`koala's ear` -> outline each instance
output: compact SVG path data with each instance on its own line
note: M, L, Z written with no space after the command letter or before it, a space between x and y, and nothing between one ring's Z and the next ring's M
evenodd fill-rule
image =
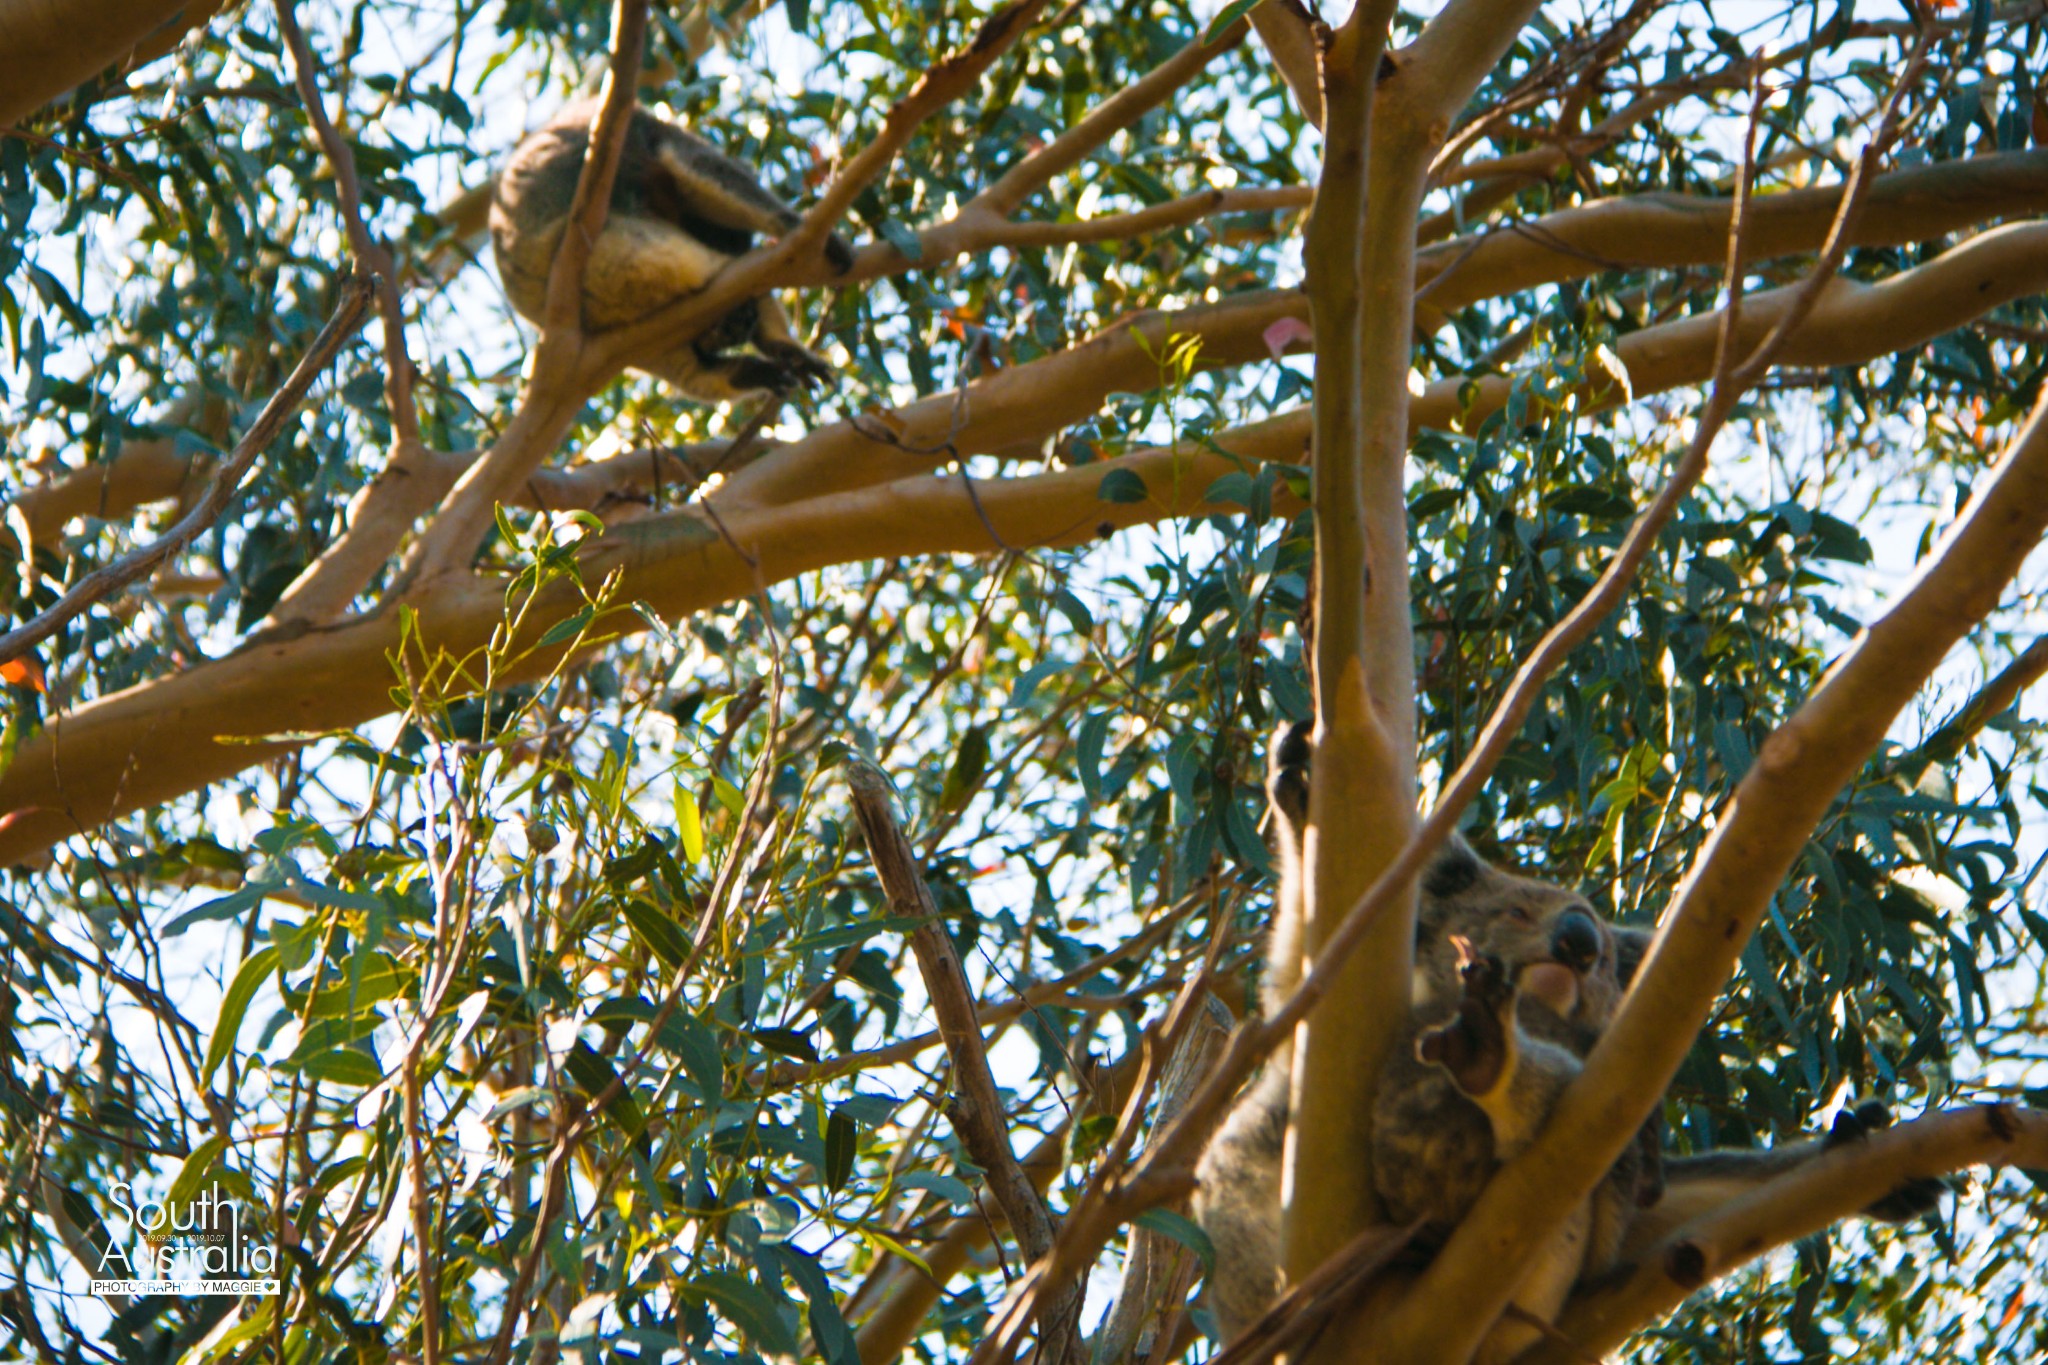
M1625 988L1629 985L1644 959L1654 937L1652 930L1612 925L1616 954L1617 973L1620 985Z
M1425 895L1437 898L1454 897L1469 889L1478 879L1484 870L1484 863L1459 834L1453 833L1439 849L1421 877L1421 889Z

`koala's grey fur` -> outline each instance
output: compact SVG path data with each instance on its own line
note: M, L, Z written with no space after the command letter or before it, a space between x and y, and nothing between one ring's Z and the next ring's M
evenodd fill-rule
M625 134L604 228L592 248L585 278L582 323L594 332L631 323L704 286L727 261L752 249L756 233L784 234L799 224L800 216L759 184L751 171L701 138L636 106ZM499 273L513 307L528 320L542 321L548 279L586 155L595 101L572 104L521 143L497 179L489 221ZM718 402L760 391L782 391L832 375L828 363L796 340L787 314L773 298L761 297L741 304L695 339L630 362L700 401ZM833 235L824 246L827 260L843 271L853 262L850 247Z
M1492 868L1455 839L1426 870L1420 887L1413 1011L1372 1096L1374 1187L1390 1223L1423 1222L1417 1246L1433 1250L1466 1213L1497 1167L1531 1140L1612 1019L1651 942L1649 933L1606 924L1583 899L1563 888ZM1827 1138L1776 1147L1664 1159L1654 1117L1516 1287L1513 1301L1539 1318L1551 1321L1575 1282L1624 1267L1676 1227L1827 1150L1890 1122L1887 1109L1873 1100L1844 1112ZM1291 1061L1283 1047L1242 1095L1202 1156L1193 1207L1216 1250L1208 1298L1226 1340L1253 1322L1278 1295L1282 1167ZM1282 874L1268 950L1264 1000L1269 1013L1299 985L1303 907L1302 860L1310 753L1307 726L1294 726L1276 738L1269 762L1269 788ZM1944 1183L1914 1179L1864 1211L1868 1217L1901 1222L1936 1208ZM1496 1325L1478 1353L1481 1362L1508 1361L1534 1339L1535 1328L1506 1322Z
M1514 1014L1527 1041L1520 1055L1576 1065L1611 1019L1625 984L1621 965L1641 953L1630 932L1610 927L1570 890L1492 868L1459 839L1444 848L1421 879L1412 1012L1374 1095L1372 1168L1377 1193L1391 1222L1424 1221L1418 1244L1434 1247L1462 1217L1505 1155L1497 1149L1495 1122L1444 1066L1417 1056L1418 1039L1458 1011L1463 991L1457 938L1474 953L1500 960L1518 982L1527 968L1547 967L1541 990L1525 989ZM1214 1136L1200 1163L1195 1208L1217 1252L1209 1299L1226 1337L1252 1322L1278 1293L1282 1149L1287 1125L1290 1058L1278 1051ZM1270 1011L1298 985L1302 910L1301 845L1307 810L1308 740L1305 727L1294 727L1277 738L1270 759L1269 786L1282 871L1263 991ZM1583 1266L1611 1264L1633 1211L1654 1180L1633 1148L1595 1195L1561 1281L1567 1290ZM1535 1112L1523 1114L1516 1144L1532 1136L1568 1077L1557 1066L1525 1065L1508 1071ZM1571 923L1572 962L1558 961L1557 929Z

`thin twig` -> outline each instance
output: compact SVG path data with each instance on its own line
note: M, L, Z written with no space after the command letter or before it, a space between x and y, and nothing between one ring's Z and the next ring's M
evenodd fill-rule
M291 53L295 85L333 173L345 228L356 260L375 277L386 364L385 398L398 443L413 448L422 444L413 383L413 368L407 351L398 267L388 247L371 236L364 217L359 177L351 150L326 112L318 88L310 46L296 16L296 0L277 0L276 8L280 31Z
M2048 673L2048 635L2035 640L1980 689L1953 718L1937 728L1923 742L1891 764L1893 771L1903 771L1917 764L1949 760L1990 722L2013 704L2020 694Z
M613 186L631 119L637 108L638 77L647 31L647 0L615 0L610 60L599 110L588 130L585 155L566 223L551 266L544 304L544 329L550 333L581 329L584 283L589 259L607 220Z
M1250 31L1242 18L1217 35L1205 30L1164 62L1099 103L1069 129L1027 156L971 200L960 216L967 217L983 211L1006 219L1018 206L1055 177L1079 164L1086 156L1162 102L1204 70L1217 57L1235 48Z

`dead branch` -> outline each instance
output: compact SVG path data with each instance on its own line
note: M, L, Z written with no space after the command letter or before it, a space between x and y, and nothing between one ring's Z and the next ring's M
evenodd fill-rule
M1178 1336L1188 1295L1200 1265L1193 1253L1175 1239L1142 1226L1131 1227L1119 1292L1091 1346L1090 1358L1105 1365L1164 1365ZM1164 1076L1153 1121L1155 1134L1163 1130L1177 1115L1222 1054L1235 1021L1227 1008L1205 992L1201 1000L1200 1013L1176 1048Z
M1007 1114L990 1071L972 993L950 935L892 810L893 792L886 776L870 762L855 758L846 764L849 793L879 880L895 914L920 921L908 935L950 1058L955 1097L947 1112L965 1148L982 1169L990 1191L1005 1214L1027 1258L1039 1260L1050 1250L1055 1232L1052 1216L1038 1191L1019 1166L1007 1135ZM1039 1360L1051 1365L1076 1357L1082 1286L1078 1281L1061 1289L1058 1302L1048 1308L1041 1330Z

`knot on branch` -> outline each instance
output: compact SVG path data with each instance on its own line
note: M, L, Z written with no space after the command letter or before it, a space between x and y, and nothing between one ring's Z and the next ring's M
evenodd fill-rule
M1673 1244L1666 1253L1664 1269L1670 1279L1688 1292L1700 1288L1707 1281L1707 1261L1704 1251L1694 1242L1687 1240Z
M2020 1123L2017 1110L2008 1103L1993 1103L1980 1106L1987 1128L2002 1143L2010 1144L2020 1136Z

